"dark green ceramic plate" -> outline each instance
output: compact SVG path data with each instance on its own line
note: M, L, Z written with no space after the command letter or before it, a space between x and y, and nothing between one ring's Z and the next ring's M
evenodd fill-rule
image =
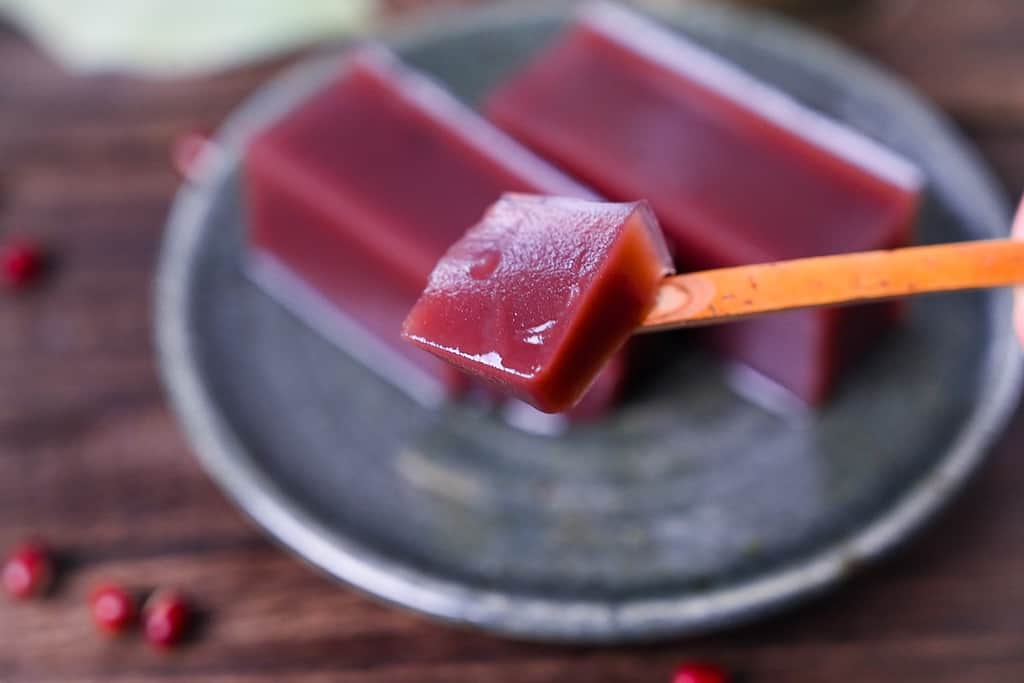
M914 301L908 324L861 363L835 400L821 413L780 417L740 398L728 389L724 370L696 351L684 352L616 417L556 439L527 435L466 407L426 412L302 324L243 277L240 237L244 224L238 181L239 146L248 132L293 106L335 71L336 56L300 65L247 102L221 133L224 154L206 157L202 181L182 190L171 219L158 284L157 329L165 380L198 455L215 479L269 532L315 566L378 597L443 618L521 637L571 641L626 641L695 633L759 617L834 585L853 567L884 554L930 518L978 465L1015 403L1022 367L1010 333L1007 292L962 293ZM928 176L929 195L918 237L924 243L994 237L1009 223L1008 209L986 169L935 111L893 80L831 43L773 19L689 4L666 22L803 100L916 159ZM393 42L405 59L438 77L470 102L557 31L567 13L518 7L454 16Z

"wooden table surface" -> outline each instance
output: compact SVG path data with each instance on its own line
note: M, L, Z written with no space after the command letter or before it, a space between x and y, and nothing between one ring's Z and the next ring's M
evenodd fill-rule
M1024 414L1019 415L979 477L933 527L891 560L865 571L833 595L767 623L701 639L640 648L564 648L515 643L443 625L381 605L323 578L275 546L224 498L195 462L158 384L152 346L150 286L164 219L177 181L166 160L169 142L183 131L212 125L288 60L195 81L156 84L115 77L76 79L64 73L10 29L0 29L0 233L25 232L51 245L60 262L47 285L27 296L0 296L0 547L28 533L42 534L65 554L68 566L54 595L43 603L0 604L0 683L28 681L239 682L642 683L667 681L674 662L694 657L709 658L745 672L750 683L839 682L951 683L1024 681L1024 467ZM1024 186L1024 3L1019 0L876 0L827 11L820 2L800 14L900 73L937 101L979 146L1011 191ZM196 642L170 655L154 653L136 641L110 642L95 635L84 605L90 584L111 577L136 586L175 584L191 592L207 614ZM413 11L426 3L406 2L400 11Z

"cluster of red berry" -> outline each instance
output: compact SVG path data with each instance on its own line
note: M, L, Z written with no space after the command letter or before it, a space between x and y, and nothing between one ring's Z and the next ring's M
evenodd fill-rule
M183 595L175 591L159 590L151 594L139 610L137 595L118 583L104 583L93 590L89 603L92 618L97 627L105 633L120 635L134 628L140 621L146 641L158 647L173 647L184 638L192 621L192 610ZM26 541L15 547L2 565L2 585L11 598L26 600L43 596L51 586L55 571L54 558L45 545L36 541ZM25 290L37 283L47 268L47 254L38 243L26 237L10 237L0 242L0 286L12 290ZM178 172L187 179L193 172L197 161L208 139L198 132L178 139L172 150L172 162Z
M185 637L193 620L193 610L185 597L177 591L164 589L153 592L139 610L137 596L120 584L104 583L91 592L89 603L92 620L102 632L114 635L121 635L133 629L140 620L145 640L158 648L170 648L180 643ZM26 541L16 546L9 554L2 567L2 584L9 596L20 601L44 596L52 584L56 569L53 555L45 545L37 541Z

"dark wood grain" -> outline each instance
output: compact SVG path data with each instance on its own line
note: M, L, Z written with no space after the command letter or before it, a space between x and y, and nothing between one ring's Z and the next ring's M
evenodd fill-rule
M667 681L674 662L699 655L736 667L756 682L990 683L1024 681L1024 468L1024 416L1017 419L980 476L931 529L892 560L868 570L833 595L771 622L708 638L643 648L574 649L518 644L442 625L376 603L326 580L274 546L223 497L198 468L167 406L156 376L151 339L151 279L165 215L177 181L167 162L168 143L180 132L212 125L288 60L199 80L157 84L120 77L76 79L64 73L8 28L0 32L0 232L32 234L52 246L61 261L46 286L26 297L0 296L0 547L28 533L40 533L62 550L69 569L51 599L37 604L0 604L0 682L79 681L253 683L262 681L408 683L631 683ZM1014 0L878 0L825 9L820 2L797 12L906 77L946 109L992 162L1009 189L1024 187L1024 3ZM177 584L194 594L207 616L196 642L171 655L157 655L134 641L110 642L94 635L84 604L90 585L101 578L116 578L137 586ZM395 2L391 13L411 12L429 3Z

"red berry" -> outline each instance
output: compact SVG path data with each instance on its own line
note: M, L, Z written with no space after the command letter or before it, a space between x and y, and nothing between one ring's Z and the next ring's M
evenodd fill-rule
M198 169L198 161L208 148L213 144L208 136L202 132L195 131L178 136L172 143L171 152L171 160L174 168L180 176L186 180L194 180Z
M11 597L18 599L26 599L42 595L50 585L53 574L53 562L48 550L40 542L30 541L16 546L8 556L3 566L2 577L4 588Z
M672 683L728 683L729 677L727 673L719 667L705 663L690 662L682 665L677 668L672 679Z
M149 598L143 610L143 626L146 639L151 645L162 648L169 648L179 643L185 636L191 621L191 609L186 599L179 593L172 591L158 591Z
M0 247L0 277L5 285L14 289L24 288L34 283L42 273L44 265L44 254L40 247L31 241L21 239L10 241Z
M137 615L136 603L134 597L120 585L114 584L104 584L95 589L90 597L90 607L93 620L97 627L106 632L113 634L119 634L125 632L135 623Z

